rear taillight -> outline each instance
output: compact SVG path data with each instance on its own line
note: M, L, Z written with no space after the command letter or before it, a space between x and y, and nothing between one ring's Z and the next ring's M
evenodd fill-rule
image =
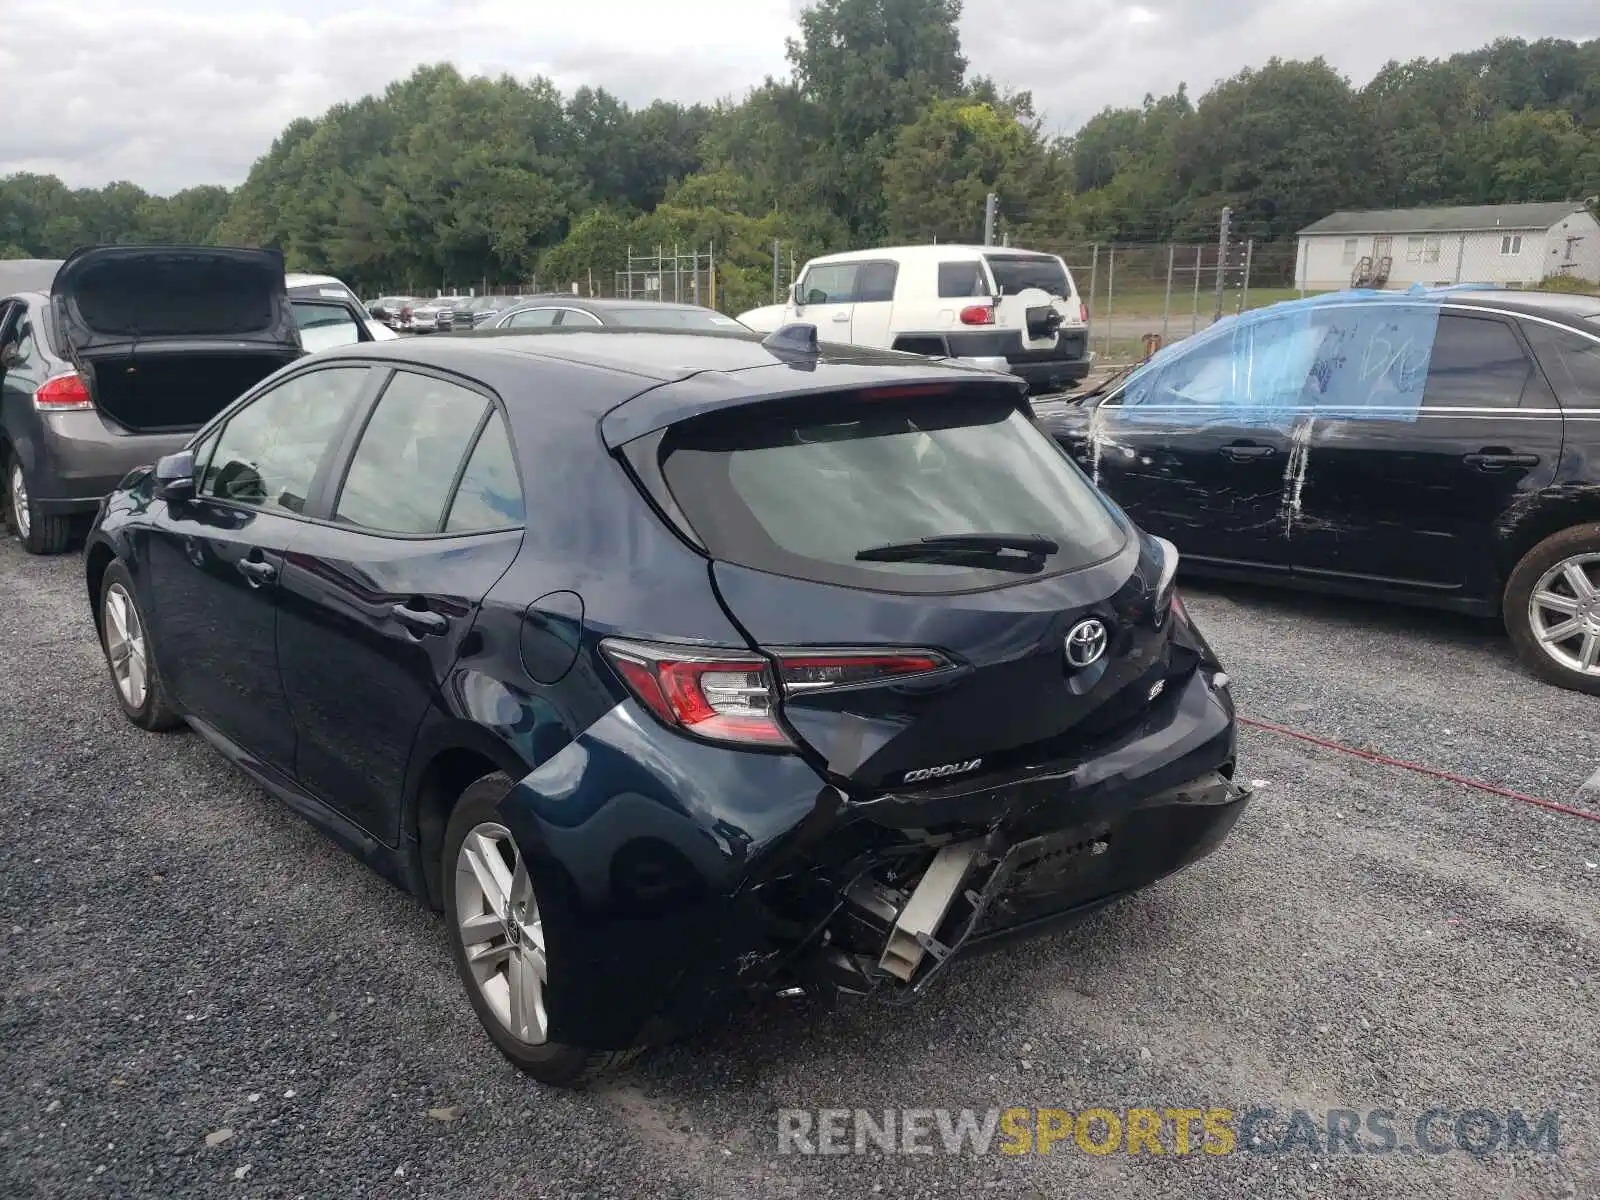
M89 409L93 406L86 382L76 371L49 378L34 392L33 398L36 409L48 411L65 411Z
M975 326L990 325L995 324L994 308L990 305L974 305L963 308L960 313L960 320L962 324Z
M640 702L662 723L699 738L717 742L781 748L793 744L779 721L780 697L886 682L945 669L951 663L935 652L829 651L784 650L768 658L743 650L680 646L609 639L601 643L602 651Z
M1080 323L1087 324L1089 320L1089 311L1086 304L1080 300Z

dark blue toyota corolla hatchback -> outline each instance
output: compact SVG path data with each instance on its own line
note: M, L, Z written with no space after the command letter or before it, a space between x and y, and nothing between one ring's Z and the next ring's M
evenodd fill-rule
M187 450L133 475L105 502L87 548L88 589L120 705L144 729L191 725L241 768L388 877L442 910L470 1003L503 1053L542 1081L574 1083L755 988L905 997L924 988L956 951L1087 911L1176 870L1216 847L1242 811L1228 680L1175 594L1176 551L1135 528L1034 425L1019 381L906 356L816 346L814 328L796 325L771 336L599 331L377 342L306 358L266 380L199 431Z

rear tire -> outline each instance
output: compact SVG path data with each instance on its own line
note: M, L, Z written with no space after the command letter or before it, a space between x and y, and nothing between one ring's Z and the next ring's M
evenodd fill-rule
M38 510L31 483L19 457L12 457L6 464L6 495L5 514L6 522L25 551L37 555L59 554L66 549L71 540L72 524L70 516L44 514Z
M149 627L138 605L132 580L121 561L114 561L106 567L101 583L99 609L99 633L117 701L128 719L141 728L154 732L174 730L183 725L182 717L170 703L148 634Z
M490 1039L516 1067L543 1083L565 1087L578 1085L627 1064L639 1051L597 1051L547 1040L544 994L561 983L545 953L544 922L558 914L548 882L536 877L536 867L504 825L498 807L514 783L509 776L498 772L481 778L465 789L450 815L443 843L440 880L452 957L468 999ZM479 882L486 871L495 879L487 887Z
M1544 540L1527 553L1512 572L1503 595L1503 615L1508 633L1522 663L1539 677L1560 687L1600 696L1600 522L1574 526Z

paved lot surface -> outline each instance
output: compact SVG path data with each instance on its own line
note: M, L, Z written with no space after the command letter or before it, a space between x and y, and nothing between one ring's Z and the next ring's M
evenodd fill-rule
M962 964L915 1009L765 1010L649 1056L614 1083L582 1095L551 1092L520 1078L479 1034L451 971L441 925L238 776L193 735L143 735L116 711L84 609L78 557L28 561L8 541L0 558L0 1196L889 1197L1600 1196L1600 971L1600 826L1256 731L1246 733L1244 774L1266 784L1225 848L1199 866L1072 930ZM1190 589L1189 597L1255 715L1551 799L1572 802L1600 762L1600 704L1522 676L1495 630L1474 622L1253 591ZM775 1153L779 1108L1138 1106L1394 1110L1401 1142L1424 1109L1562 1109L1560 1155L1259 1154L1095 1157L1061 1145L1050 1156L810 1157Z

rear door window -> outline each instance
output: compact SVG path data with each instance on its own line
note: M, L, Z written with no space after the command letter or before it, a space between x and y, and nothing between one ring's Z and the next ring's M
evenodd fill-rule
M1533 367L1510 324L1496 318L1467 316L1448 312L1440 315L1423 396L1423 408L1518 408Z
M334 519L378 532L411 535L434 534L443 530L446 506L468 450L475 441L490 405L483 394L436 378L402 370L396 373L369 419L353 455L334 510Z
M344 366L304 372L266 391L230 417L216 440L199 487L200 494L237 504L298 514L303 512L321 462L343 430L368 380L368 368Z
M893 300L898 271L897 263L885 262L863 263L857 277L855 300L860 303L888 302Z
M1600 339L1526 320L1523 328L1563 408L1593 410L1600 410Z
M525 518L524 503L512 451L504 420L498 413L492 413L469 459L452 502L446 525L446 533L482 532L523 525Z
M1095 489L1011 400L955 395L926 399L865 402L854 398L767 407L763 414L721 414L684 423L668 431L660 448L663 476L679 509L714 557L758 570L842 585L905 592L956 592L991 587L1086 566L1114 554L1124 543L1125 533ZM972 533L1044 536L1058 545L1030 574L985 562L862 561L860 552L924 538Z
M1013 296L1028 288L1040 288L1052 296L1064 298L1070 293L1066 271L1057 259L1046 255L986 255L986 260L994 277L996 285L1002 289L1004 295Z

